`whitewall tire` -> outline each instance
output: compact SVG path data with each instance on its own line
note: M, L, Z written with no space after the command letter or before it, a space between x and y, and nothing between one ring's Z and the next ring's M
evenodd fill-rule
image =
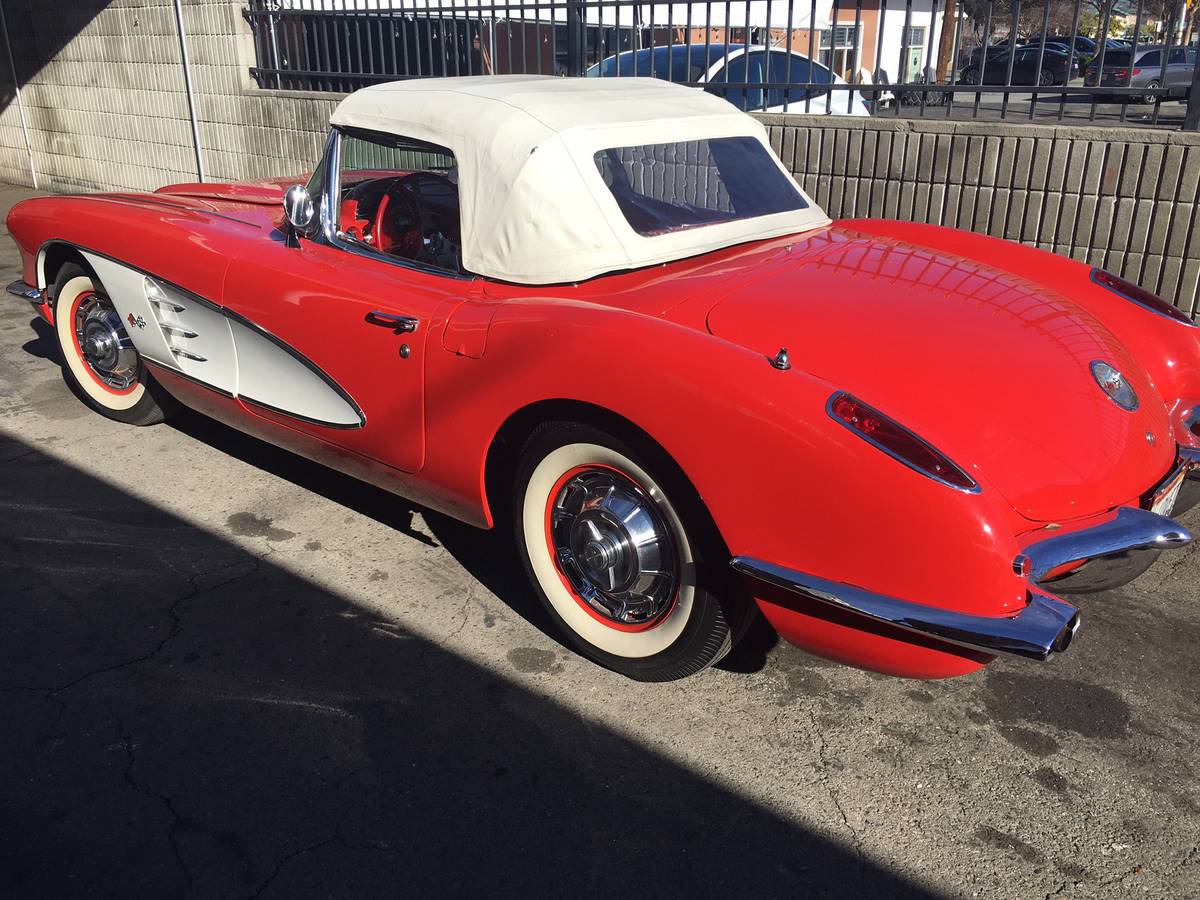
M54 290L54 314L55 334L62 360L64 378L76 394L91 408L110 418L130 424L147 425L163 421L163 408L150 389L150 379L117 314L94 275L75 264L66 264L60 272Z
M742 619L744 603L731 579L710 577L711 571L723 572L721 543L689 483L663 453L637 440L628 441L584 424L552 423L539 427L529 438L521 454L514 500L516 542L531 581L553 620L573 647L593 660L632 678L651 682L687 676L719 660L733 646L730 622ZM708 558L717 563L711 569L703 562Z

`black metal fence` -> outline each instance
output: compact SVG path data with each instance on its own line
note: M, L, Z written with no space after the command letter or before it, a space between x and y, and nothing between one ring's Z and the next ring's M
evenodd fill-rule
M375 82L435 76L523 73L600 77L654 76L714 92L746 110L810 113L1133 123L1200 130L1200 87L1196 46L1200 33L1200 0L740 0L694 0L646 3L635 0L249 0L244 13L253 33L257 64L250 70L262 88L346 92Z

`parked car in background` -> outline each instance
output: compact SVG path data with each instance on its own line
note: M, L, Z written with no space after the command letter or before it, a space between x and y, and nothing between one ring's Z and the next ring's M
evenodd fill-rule
M1039 40L1028 42L1021 49L1037 51L1042 45L1049 51L1070 57L1072 53L1072 48L1068 42L1048 37L1044 44ZM1081 69L1088 59L1076 51L1074 55L1074 62L1078 63L1078 68Z
M1073 39L1069 34L1065 36L1053 36L1048 39L1061 44L1069 49L1073 46L1076 56L1085 61L1092 59L1098 53L1098 45L1095 40L1084 35L1075 35Z
M1007 46L987 48L986 64L982 64L983 55L977 50L973 52L962 72L961 82L968 84L1002 85L1007 83L1010 61L1012 65L1011 83L1017 85L1047 85L1065 84L1079 73L1079 60L1070 60L1066 47L1019 46L1011 52Z
M649 76L682 84L694 84L722 97L743 111L778 112L788 111L860 116L871 115L862 92L776 87L789 84L843 84L847 83L824 66L797 52L785 48L735 44L677 44L624 52L611 56L589 68L585 74L590 77ZM725 88L724 84L740 84L749 86Z
M1152 105L1161 95L1164 100L1184 98L1191 84L1197 60L1197 50L1192 47L1178 46L1174 47L1149 46L1131 50L1107 50L1104 56L1103 74L1099 72L1099 59L1085 71L1084 81L1086 85L1144 88L1149 92L1142 95L1133 95L1132 102ZM1157 92L1164 87L1167 92L1164 96Z

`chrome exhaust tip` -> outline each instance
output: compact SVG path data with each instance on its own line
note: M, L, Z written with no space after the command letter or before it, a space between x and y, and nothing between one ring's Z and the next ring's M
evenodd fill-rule
M1063 652L1067 650L1079 629L1081 622L1080 614L1076 613L1071 619L1063 628L1055 639L1051 648L1053 652Z

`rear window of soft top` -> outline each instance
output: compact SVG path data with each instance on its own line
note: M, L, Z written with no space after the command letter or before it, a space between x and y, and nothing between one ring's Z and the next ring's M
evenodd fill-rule
M595 164L630 226L640 235L651 236L697 227L803 209L808 205L792 181L779 168L764 145L754 137L738 136L609 148L594 153Z

